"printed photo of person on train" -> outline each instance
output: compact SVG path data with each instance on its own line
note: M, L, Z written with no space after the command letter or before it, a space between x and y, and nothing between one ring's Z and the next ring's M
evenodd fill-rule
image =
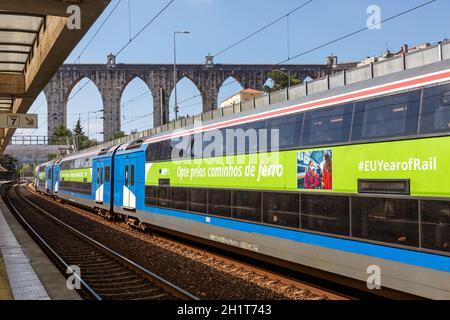
M332 190L332 150L316 150L318 151L300 152L297 153L297 175L298 189L315 189Z

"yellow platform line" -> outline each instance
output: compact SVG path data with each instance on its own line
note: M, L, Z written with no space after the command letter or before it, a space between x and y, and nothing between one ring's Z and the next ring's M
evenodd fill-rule
M5 268L3 261L3 259L0 255L0 300L13 300L13 298Z

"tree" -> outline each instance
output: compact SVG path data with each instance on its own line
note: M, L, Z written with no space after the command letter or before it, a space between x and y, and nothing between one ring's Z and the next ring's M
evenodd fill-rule
M6 171L4 172L0 172L0 178L4 180L14 180L16 171L17 163L18 162L15 158L8 154L3 154L5 155L0 155L0 164Z
M98 144L99 143L95 140L90 140L88 136L85 135L84 129L81 123L81 119L79 118L73 130L73 137L74 135L76 145L78 150L82 150Z
M126 136L124 132L122 131L117 131L119 132L115 132L113 135L113 140L121 138Z
M20 178L26 178L33 177L34 173L33 167L32 165L28 163L24 163L19 166L17 172Z
M48 160L50 161L59 159L61 156L62 155L56 154L48 154Z
M281 90L287 88L289 85L289 77L288 73L285 72L280 70L274 70L268 73L268 77L272 79L274 83L272 87L265 85L263 89L267 93ZM290 85L293 86L298 85L302 83L301 79L300 81L296 76L291 75L290 80Z
M65 142L67 139L68 138L72 137L72 131L64 126L65 125L61 125L56 128L54 133L52 137L51 136L50 144L61 144L61 142Z
M81 124L81 120L80 117L77 121L77 122L74 129L73 128L73 132L74 136L85 136L85 133Z

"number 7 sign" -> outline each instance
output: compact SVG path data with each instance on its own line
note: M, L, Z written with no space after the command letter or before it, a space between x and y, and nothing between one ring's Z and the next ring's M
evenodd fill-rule
M13 128L18 128L20 125L20 116L18 115L8 115L7 118L7 126Z
M15 114L9 113L11 114L0 114L0 128L38 128L38 115L36 114Z

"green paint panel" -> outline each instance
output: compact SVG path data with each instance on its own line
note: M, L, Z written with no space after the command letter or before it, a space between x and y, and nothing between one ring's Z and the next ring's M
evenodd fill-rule
M450 137L433 138L332 147L289 151L271 154L247 155L168 162L146 163L146 185L158 185L159 179L170 179L171 186L188 186L199 187L286 190L299 190L308 191L303 180L310 160L312 162L319 181L318 186L324 187L325 166L330 173L328 183L330 190L319 189L324 192L357 193L357 179L410 179L411 194L415 196L450 196L450 141ZM329 157L331 161L325 161L325 157Z
M78 182L84 182L91 183L92 181L92 168L85 168L81 169L77 169L63 170L60 173L60 178L65 180L63 181Z

